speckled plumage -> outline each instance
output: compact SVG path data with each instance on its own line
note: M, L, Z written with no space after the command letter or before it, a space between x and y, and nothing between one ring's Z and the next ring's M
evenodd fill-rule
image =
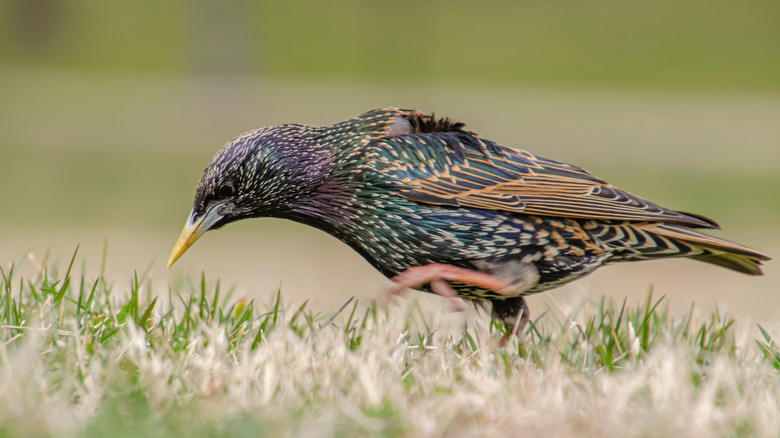
M521 296L546 290L583 276L604 263L670 257L689 257L750 274L760 275L760 262L768 257L745 247L701 233L695 228L717 228L717 223L701 216L666 209L610 185L578 167L502 146L463 129L463 124L409 110L391 108L372 111L333 126L280 125L248 132L229 142L211 161L200 180L190 221L195 221L213 207L220 215L212 230L235 220L252 217L282 217L319 228L351 246L383 274L392 278L412 267L443 264L489 273L519 287L513 292L488 290L458 281L449 282L461 298L494 301L494 316L510 322L525 304Z

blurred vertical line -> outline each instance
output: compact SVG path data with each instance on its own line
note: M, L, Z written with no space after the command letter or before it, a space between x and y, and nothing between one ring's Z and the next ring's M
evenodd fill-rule
M4 36L5 44L11 44L8 48L20 55L25 61L34 61L53 50L65 31L68 6L64 0L8 0L4 6L3 21L0 30Z
M252 27L261 23L251 0L235 0L228 2L221 2L210 0L193 0L185 3L183 9L187 11L186 24L188 36L186 49L188 74L194 82L188 99L193 99L189 109L192 113L191 129L197 130L210 124L221 124L232 119L237 115L251 106L252 96L246 91L254 88L249 86L250 80L258 65L262 65L260 44L255 43Z

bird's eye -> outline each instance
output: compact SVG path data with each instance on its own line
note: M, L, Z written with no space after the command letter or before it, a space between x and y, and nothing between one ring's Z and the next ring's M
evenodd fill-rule
M234 193L234 189L232 185L228 184L227 184L220 187L218 192L221 198L222 197L229 197L233 195Z

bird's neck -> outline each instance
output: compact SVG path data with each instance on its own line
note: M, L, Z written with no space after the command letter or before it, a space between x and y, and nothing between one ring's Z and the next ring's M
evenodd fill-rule
M315 151L319 154L307 154L314 156L320 154L315 164L311 162L309 175L316 174L316 178L310 192L296 201L283 217L318 228L338 237L352 225L353 218L357 217L355 195L361 188L361 183L356 181L362 148L371 141L388 136L405 134L411 128L402 117L405 113L397 108L388 108L369 112L357 118L326 127L318 127L316 135L309 138L311 151ZM318 170L312 172L313 167Z
M352 219L355 215L352 207L351 196L346 186L337 180L324 179L317 188L306 196L297 200L280 216L285 218L317 228L333 235L338 235L340 231L348 228L352 222Z

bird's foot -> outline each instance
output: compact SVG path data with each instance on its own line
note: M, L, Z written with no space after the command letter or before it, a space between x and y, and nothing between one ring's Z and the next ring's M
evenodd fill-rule
M506 347L512 339L516 337L521 340L527 326L529 319L525 314L522 314L519 320L516 324L511 325L507 333L503 334L499 342L499 347Z
M501 300L493 300L492 315L494 319L505 322L507 330L499 342L500 347L505 347L513 337L517 336L521 339L524 334L527 326L530 321L530 312L524 297L520 296Z
M392 278L394 285L389 291L392 295L397 295L407 288L418 289L429 283L433 292L449 300L455 312L465 310L465 305L456 292L446 281L455 281L494 291L501 294L513 294L516 289L510 284L491 274L445 264L432 264L422 266L412 267Z

